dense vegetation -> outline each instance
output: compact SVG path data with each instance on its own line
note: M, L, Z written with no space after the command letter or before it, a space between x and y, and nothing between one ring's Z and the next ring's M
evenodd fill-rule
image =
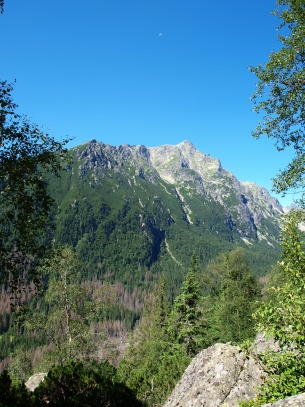
M119 364L116 379L122 388L128 390L133 403L142 403L149 406L161 406L170 393L193 356L202 349L218 341L240 341L244 339L252 339L254 334L254 322L251 316L260 297L260 292L257 278L251 274L242 249L237 249L229 253L218 257L203 271L199 265L197 255L193 256L179 294L172 305L169 300L169 292L166 280L162 277L157 286L155 295L151 293L145 304L144 314L131 335L124 357ZM44 263L44 275L48 275L47 286L42 295L29 301L28 313L15 323L1 338L1 346L6 343L11 353L7 368L13 381L4 373L1 380L10 382L8 394L2 396L23 401L29 399L28 405L43 405L41 399L60 405L61 401L55 397L58 391L61 395L64 387L65 395L72 405L79 405L103 394L105 382L90 391L90 381L96 384L95 360L99 359L98 348L105 345L94 327L94 321L98 320L100 315L112 302L111 286L101 287L101 291L88 292L87 286L79 283L77 269L78 264L71 249L56 249ZM21 384L34 371L41 370L48 371L53 366L58 366L48 374L52 381L46 380L31 397L25 392ZM82 380L89 388L88 392L78 397L76 390L82 388ZM115 400L120 403L119 395ZM118 359L112 359L117 363ZM81 370L83 375L79 376Z
M278 192L285 194L292 190L301 194L298 202L300 210L291 212L285 217L282 238L283 254L269 290L269 300L262 304L255 314L258 324L258 329L265 331L279 342L280 352L276 353L268 353L264 356L263 360L269 370L269 377L255 401L242 404L246 406L258 406L264 403L275 401L305 391L304 307L305 303L304 280L305 261L304 254L305 244L304 233L299 229L304 221L304 121L305 57L304 49L305 41L305 24L304 2L299 0L277 0L278 7L273 13L280 18L280 28L284 29L284 35L277 36L283 46L280 50L272 53L266 65L251 68L259 80L257 90L252 97L256 104L255 111L264 113L263 122L259 124L254 134L256 138L264 134L275 139L277 149L281 150L289 146L293 146L295 154L288 166L278 174L274 181L274 189Z
M77 156L71 162L61 158L64 151L59 143L54 145L40 132L41 142L46 151L23 150L23 138L14 135L15 125L6 128L8 121L3 120L4 129L9 136L6 144L10 153L16 152L17 156L11 157L3 180L3 191L13 204L7 208L1 201L3 211L2 234L3 274L18 278L6 279L1 292L0 348L1 370L6 369L0 379L7 383L7 393L3 393L2 404L43 403L61 405L63 401L55 398L57 393L67 389L65 395L73 406L79 403L94 405L91 399L102 396L111 383L130 395L133 405L145 404L159 406L165 401L192 357L199 351L217 341L239 341L253 338L254 327L251 315L260 296L257 274L264 274L277 257L277 251L257 242L253 251L237 237L236 232L226 226L226 215L221 205L203 196L204 205L199 206L199 197L195 195L190 203L196 216L193 223L186 222L184 212L174 190L170 193L139 176L132 189L121 173L104 171L100 182L91 185L92 171L83 172L79 177ZM50 379L32 396L25 392L21 383L37 370L50 371ZM100 368L96 361L107 358L118 368L117 372L103 366L107 380L100 383ZM3 97L7 103L11 103L10 115L15 108L10 95L12 88L3 82ZM39 146L36 128L28 124L28 133L21 127L22 132ZM134 327L124 358L116 343L127 343L127 332ZM12 289L17 295L19 309L10 312ZM90 390L71 395L83 382ZM34 204L37 215L32 226L31 209ZM19 262L7 262L12 254ZM53 174L48 176L49 171L61 176L59 182ZM30 267L23 266L24 259L28 259ZM14 159L19 165L10 170ZM119 391L115 403L120 403ZM13 174L17 184L12 185ZM41 205L35 205L41 196ZM20 182L25 188L17 189ZM237 248L238 241L244 248Z
M198 197L194 196L192 203L197 219L192 227L184 219L185 214L171 193L161 191L140 176L131 190L121 173L102 172L103 182L91 187L92 171L78 177L78 163L60 159L65 152L62 144L56 142L15 112L16 107L11 98L12 86L3 81L0 88L1 107L0 116L1 208L0 248L1 276L4 283L1 292L0 348L3 372L0 377L0 406L21 405L36 406L53 405L161 406L170 393L192 357L202 349L216 342L240 343L253 340L256 330L265 331L279 342L282 351L272 354L266 353L263 360L271 373L257 398L242 405L255 406L305 391L304 304L305 237L299 226L304 220L304 211L293 211L285 217L281 241L283 251L281 259L269 282L269 291L263 291L257 275L264 275L275 262L278 252L269 250L259 243L252 250L245 245L236 246L234 231L225 227L225 215L220 205L205 200L205 210L196 210ZM254 96L255 101L267 89L270 96L257 105L257 110L266 112L264 124L259 126L255 135L265 134L275 138L279 149L293 144L296 152L295 160L275 179L275 189L286 193L289 188L303 187L304 157L303 113L305 76L304 69L304 6L301 0L278 0L278 13L291 35L280 37L284 49L272 54L266 66L252 69L259 78L259 87ZM119 357L119 350L105 339L105 333L127 332L133 327L123 359ZM32 395L26 391L22 382L34 371L42 368L49 371L48 376ZM14 304L22 307L11 312L11 297L18 299ZM62 176L60 182L47 176L51 172ZM49 227L51 218L56 226L53 233ZM108 353L99 354L109 346ZM57 205L52 207L52 197Z
M35 267L46 251L46 244L49 226L49 214L53 201L48 191L46 176L51 172L54 176L58 176L62 169L63 159L67 152L64 147L65 141L61 143L56 141L49 135L40 130L37 125L31 123L28 118L17 113L17 105L13 102L12 95L13 86L5 81L0 81L0 231L0 264L1 272L0 279L1 283L10 282L10 286L17 288L23 283L26 277L28 281L38 282Z
M160 282L155 300L148 303L141 320L131 336L125 356L119 366L119 373L123 379L135 392L140 399L152 406L161 406L170 394L174 386L192 358L201 350L217 342L229 341L236 342L254 338L254 322L251 316L256 306L256 301L260 298L257 279L251 276L241 250L238 249L225 256L220 256L211 267L218 277L220 284L216 284L215 278L211 279L210 284L201 285L200 280L206 273L201 274L197 257L193 257L181 288L181 292L174 301L173 307L169 307L164 294L166 287L164 280ZM210 294L202 294L203 288Z
M57 366L50 370L47 376L33 394L27 391L22 383L14 384L5 370L0 376L0 406L3 407L13 406L17 407L26 406L30 407L47 406L61 406L76 407L85 406L89 407L93 406L122 407L145 407L142 403L136 399L131 390L119 380L115 368L105 361L99 363L94 361L86 363L81 362L77 362L70 360L63 366Z
M188 204L192 213L192 223L188 222L180 201L177 198L175 186L168 184L164 186L164 182L159 177L155 183L133 174L134 169L120 168L111 171L101 160L97 168L91 169L92 163L84 155L93 145L84 145L71 150L74 161L62 175L60 181L52 177L49 182L49 190L56 203L57 208L53 215L56 226L54 238L57 245L70 245L78 255L83 265L83 277L91 280L96 278L110 282L120 281L130 289L146 286L149 280L154 284L162 274L167 278L172 297L176 296L193 252L197 252L200 264L204 266L220 253L230 251L240 244L245 250L247 259L254 274L264 276L279 257L279 249L268 244L264 240L254 239L251 247L243 242L238 235L235 226L228 225L228 216L222 205L208 196L196 193L188 194Z

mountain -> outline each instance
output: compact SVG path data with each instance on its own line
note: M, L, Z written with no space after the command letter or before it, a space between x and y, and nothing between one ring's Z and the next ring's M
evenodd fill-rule
M196 250L202 264L206 264L220 252L232 250L236 246L244 247L255 274L265 274L278 258L279 250L277 240L280 229L280 219L283 209L278 201L270 195L266 189L249 182L241 182L230 172L223 168L219 160L197 150L191 142L185 141L177 145L164 145L156 147L121 145L116 147L93 140L70 150L74 163L68 166L60 179L49 179L50 191L56 202L58 210L54 213L56 228L54 238L57 243L72 245L82 260L87 277L120 281L129 287L144 286L155 280L161 273L167 275L172 286L178 286L193 254Z

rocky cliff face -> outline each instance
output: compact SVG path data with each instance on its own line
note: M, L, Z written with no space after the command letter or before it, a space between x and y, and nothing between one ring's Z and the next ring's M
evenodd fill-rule
M93 140L86 145L76 148L80 162L79 171L80 178L89 170L93 170L95 183L101 175L101 169L110 170L124 174L128 177L130 183L132 177L140 177L156 185L161 183L166 190L166 184L175 186L176 198L180 201L189 224L195 222L192 206L192 199L195 195L204 197L211 201L221 204L226 214L226 222L230 228L235 228L240 238L250 245L252 240L265 241L272 246L279 230L279 218L284 211L278 201L270 195L266 189L262 188L251 182L241 182L230 172L223 168L219 160L201 152L195 148L191 142L185 141L177 145L166 145L155 147L121 145L117 147L112 146Z
M237 347L227 344L216 344L200 352L192 361L174 390L164 407L235 407L239 406L239 401L252 399L256 396L258 387L263 384L266 374L260 364L252 357L248 357Z
M264 382L267 376L263 366L257 357L248 356L237 347L229 344L216 344L200 352L192 361L163 407L238 407L240 402L252 399L257 395L259 388ZM305 406L305 394L301 394L278 401L260 407L298 407ZM254 347L264 344L265 346L256 348L258 353L264 352L267 348L270 349L270 342L265 342L264 336L258 338L258 342L254 343ZM274 343L272 343L271 349L274 347Z

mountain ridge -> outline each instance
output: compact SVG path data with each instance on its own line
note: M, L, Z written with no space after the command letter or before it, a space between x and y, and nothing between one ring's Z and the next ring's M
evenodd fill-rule
M280 219L283 209L275 198L271 197L268 191L251 183L240 182L233 174L222 167L220 160L198 151L190 141L184 141L175 146L167 144L155 147L122 145L114 146L94 140L69 150L73 159L60 179L51 178L49 184L50 192L56 201L55 219L56 227L54 238L58 245L71 245L82 260L89 275L103 278L109 277L111 281L122 281L133 287L143 280L152 281L160 274L166 274L172 286L179 286L192 255L196 251L202 264L206 264L221 252L227 252L238 246L244 247L256 274L263 274L278 259L279 249L277 241L280 230Z
M79 158L91 157L85 164L85 168L93 168L96 163L110 169L121 168L127 164L134 165L137 170L137 175L150 181L156 183L157 176L161 178L164 182L175 185L177 194L181 201L185 201L181 188L192 190L200 195L207 195L224 206L229 216L233 216L228 209L233 205L236 211L235 222L241 219L247 220L244 230L240 229L240 236L247 239L253 230L260 221L285 212L278 200L270 195L266 188L262 188L252 182L246 181L240 181L230 172L224 168L218 158L214 158L197 150L191 142L187 140L175 145L167 144L155 147L120 145L116 147L92 140ZM268 239L261 230L259 237Z

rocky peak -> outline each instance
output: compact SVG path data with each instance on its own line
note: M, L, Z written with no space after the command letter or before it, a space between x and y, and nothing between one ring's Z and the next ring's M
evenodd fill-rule
M270 210L271 208L276 211L277 211L282 214L284 211L284 209L276 198L271 196L266 188L257 186L255 183L251 182L245 182L241 181L241 185L246 189L244 190L250 191L255 199L266 202L267 205L268 203Z
M134 174L156 185L161 179L167 183L174 185L178 197L188 207L187 199L184 195L187 189L190 198L192 194L203 195L221 204L227 213L228 224L237 229L240 236L247 244L249 239L264 239L269 242L269 231L261 229L263 219L272 219L275 225L275 230L279 228L279 215L283 213L283 209L277 200L270 196L269 192L253 183L239 181L233 174L222 167L220 160L197 150L191 142L186 140L176 145L167 144L155 147L147 147L143 145L133 146L126 144L116 147L93 140L79 150L78 158L82 162L80 166L80 177L88 170L97 171L98 168L119 172L128 178L130 174L127 169L134 168Z

